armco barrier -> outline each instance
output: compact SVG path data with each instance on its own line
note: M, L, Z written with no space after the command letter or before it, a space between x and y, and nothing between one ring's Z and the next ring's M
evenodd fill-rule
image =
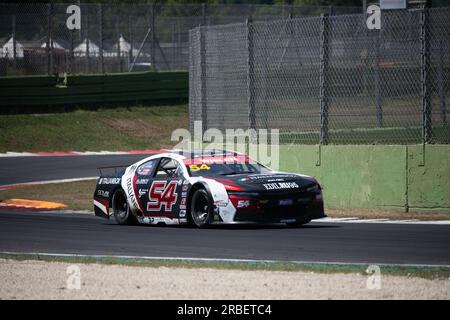
M430 145L394 146L378 145L374 146L360 145L335 146L331 145L325 146L291 145L281 145L280 150L280 170L297 172L315 176L320 181L324 188L324 195L327 207L336 208L369 208L409 210L423 210L450 211L450 145Z
M144 72L142 73L104 74L92 75L70 75L65 77L47 76L5 77L0 79L0 113L13 113L22 107L27 107L27 110L33 111L32 106L52 106L51 110L60 111L59 106L63 107L69 105L86 105L102 103L124 103L128 102L135 103L157 101L182 101L187 102L188 96L188 72Z

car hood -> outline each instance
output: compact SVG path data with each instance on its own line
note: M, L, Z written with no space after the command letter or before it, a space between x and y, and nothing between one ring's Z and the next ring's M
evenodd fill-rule
M270 173L268 174L240 174L215 177L214 179L226 185L233 185L242 188L242 191L255 192L255 191L268 193L291 192L299 192L303 191L307 188L316 185L317 181L313 177L288 173Z

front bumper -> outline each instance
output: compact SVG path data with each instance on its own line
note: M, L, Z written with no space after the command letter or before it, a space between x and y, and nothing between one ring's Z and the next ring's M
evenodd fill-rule
M259 223L264 224L287 223L306 223L311 220L326 217L324 210L324 206L321 192L317 193L297 193L281 195L273 195L269 196L265 195L250 197L250 205L246 207L237 208L233 221L239 223ZM235 199L234 204L240 201ZM234 195L238 198L239 196Z

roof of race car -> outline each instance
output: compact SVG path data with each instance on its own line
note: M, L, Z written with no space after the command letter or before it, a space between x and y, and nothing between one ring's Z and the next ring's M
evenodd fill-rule
M148 161L156 158L167 157L171 157L186 164L196 164L205 162L216 163L221 163L230 161L239 162L244 162L249 161L249 157L241 153L231 151L216 149L206 149L202 150L194 150L190 151L184 150L165 150L159 153L154 154L137 162L127 168L131 168L134 166L140 165Z
M217 149L213 149L193 150L189 151L187 150L183 150L179 149L181 150L170 150L170 153L186 157L187 158L195 158L214 157L235 156L240 155L244 155L242 154L237 152L225 150Z

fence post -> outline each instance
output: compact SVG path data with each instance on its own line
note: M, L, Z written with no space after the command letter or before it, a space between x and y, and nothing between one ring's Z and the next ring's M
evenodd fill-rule
M269 125L268 116L269 111L268 92L268 79L267 79L270 75L268 68L268 64L269 62L268 60L265 56L263 60L262 73L262 83L263 89L262 94L263 104L262 117L263 125L262 123L263 128L268 129ZM268 23L264 24L263 43L264 49L267 49L267 37L270 31L268 29Z
M328 145L328 118L329 96L329 39L330 33L329 18L328 14L321 14L320 50L320 118L320 144Z
M100 63L101 73L104 73L104 58L103 51L104 47L103 38L103 7L101 3L99 4L98 5L98 10L99 30L99 41L100 41L99 45Z
M72 74L74 73L74 34L75 30L71 30L70 33L70 47L69 51L70 59L70 64L69 73Z
M205 26L207 25L206 18L206 14L207 6L206 8L207 4L205 3L203 3L202 6L202 25Z
M17 66L17 53L16 34L16 17L14 14L12 17L12 32L13 50L13 64L14 72L16 72Z
M254 56L253 33L253 27L251 17L246 20L247 42L247 98L248 108L249 114L248 112L249 128L254 130L256 127L255 101L254 78Z
M155 36L156 38L155 31L155 5L153 2L151 5L151 23L150 21L151 27L150 25L151 31L151 66L154 71L155 69L155 51L156 53L155 46Z
M207 128L208 123L207 120L207 110L206 87L206 61L205 30L204 26L198 26L200 41L200 66L201 70L200 79L200 84L201 106L202 130L202 137Z
M134 45L133 41L133 34L132 23L131 16L128 17L128 22L129 40L130 45L129 54L129 66L130 66L133 60L133 49Z
M120 30L119 26L120 22L119 16L116 16L115 23L116 35L117 43L117 60L119 73L123 71L122 67L121 52L121 47L120 43L121 35L119 30Z
M445 102L445 95L444 80L443 76L444 72L443 67L444 69L443 53L444 55L443 48L443 42L442 37L439 42L439 55L438 76L438 83L439 97L440 103L441 119L443 124L446 125L447 123L446 107Z
M379 128L383 127L383 122L382 99L381 85L380 74L380 44L381 30L376 30L377 34L376 33L375 46L375 72L374 77L375 77L374 81L375 91L375 102L376 106L377 124Z
M87 73L89 73L91 68L90 67L90 59L89 54L90 56L89 50L90 52L89 47L90 42L89 35L89 16L90 15L86 14L86 39L85 37L86 43L86 53L85 51L86 57L87 69Z
M183 65L182 52L182 40L181 35L182 33L180 25L180 21L178 19L177 24L177 31L178 29L177 36L177 59L179 67L182 67Z
M175 25L172 19L171 22L172 27L171 34L171 58L170 69L173 71L175 68L175 52L176 48L175 39Z
M429 11L426 4L420 11L420 27L421 35L420 33L421 56L421 99L423 118L422 127L423 125L422 131L423 143L430 143L432 140L432 130L431 107L431 92L430 79L431 81L430 72L430 45L429 22Z
M48 4L47 5L47 30L46 47L47 67L47 74L49 75L53 72L52 59L53 48L52 41L53 43L52 36L52 4L50 3Z

